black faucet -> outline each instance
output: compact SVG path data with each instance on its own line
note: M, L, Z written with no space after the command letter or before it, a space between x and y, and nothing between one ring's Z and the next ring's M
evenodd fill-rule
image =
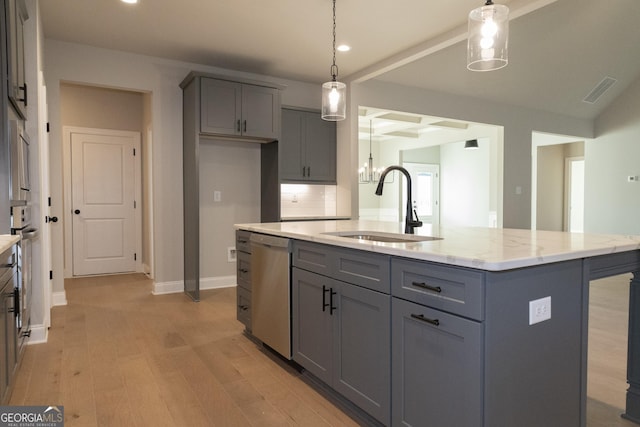
M404 168L400 166L388 166L382 173L377 187L375 193L376 195L381 196L383 191L384 179L389 172L393 170L397 170L403 173L407 180L407 196L406 207L405 230L405 234L414 234L414 228L420 227L424 224L418 219L417 214L415 214L416 219L414 221L413 216L414 212L412 208L411 199L412 201L411 178L409 172Z

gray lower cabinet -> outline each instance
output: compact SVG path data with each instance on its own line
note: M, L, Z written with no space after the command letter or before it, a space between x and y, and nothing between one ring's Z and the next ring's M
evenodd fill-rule
M236 233L236 251L237 257L236 261L237 293L237 320L244 324L249 333L252 329L251 304L251 258L250 233L239 229Z
M279 152L280 158L280 180L287 182L293 182L336 183L336 123L322 120L319 113L292 109L282 109L282 133Z
M393 425L404 426L469 427L483 425L482 391L483 365L481 323L456 316L397 298L392 298L392 349L393 359L392 376L393 380L392 391Z
M18 274L16 260L16 253L17 249L15 246L0 254L0 369L0 404L5 405L9 399L14 375L18 365L17 337L16 320L15 314L16 306L16 296L15 291L18 285Z
M390 423L390 295L385 294L294 267L292 271L293 319L293 359L306 369L373 417L386 425Z

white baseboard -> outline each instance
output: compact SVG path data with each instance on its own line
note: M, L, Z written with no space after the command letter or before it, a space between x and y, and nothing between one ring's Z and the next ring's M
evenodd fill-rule
M52 294L52 298L51 302L52 306L63 306L67 305L66 294L65 290L60 292L53 292Z
M46 343L48 336L48 328L42 324L37 325L31 325L31 334L29 338L27 343L28 345L35 344Z
M237 283L236 275L232 275L230 276L226 276L206 278L201 278L199 285L201 290L216 289L230 287L235 287ZM184 281L173 281L169 282L154 283L152 293L154 295L158 295L174 293L180 293L184 291Z

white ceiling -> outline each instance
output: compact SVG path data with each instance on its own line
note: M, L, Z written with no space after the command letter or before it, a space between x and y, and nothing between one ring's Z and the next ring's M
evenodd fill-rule
M483 4L482 0L393 0L337 0L337 42L352 45L351 52L336 54L341 80L374 78L386 81L524 106L591 120L640 75L640 0L503 0L511 9L509 66L499 71L477 73L466 70L465 44L466 18L470 10ZM332 22L331 0L179 0L140 0L138 5L123 4L120 0L48 0L39 2L45 34L48 38L297 80L318 83L330 79ZM608 75L619 80L595 105L587 104L581 101L597 83Z

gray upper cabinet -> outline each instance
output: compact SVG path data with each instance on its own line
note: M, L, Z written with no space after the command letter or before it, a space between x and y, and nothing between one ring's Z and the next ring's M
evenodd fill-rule
M206 134L244 138L254 138L269 141L279 139L279 124L280 90L270 87L262 86L209 78L202 78L201 87L201 111L200 132Z
M8 96L12 104L18 113L22 118L26 119L26 109L28 102L28 91L26 82L25 63L24 28L25 21L29 18L24 0L8 0L6 3L6 14L8 22L8 38L7 42L8 52Z
M288 182L311 182L336 184L336 122L329 122L321 119L320 113L307 111L284 108L282 112L282 134L280 142L280 180Z

